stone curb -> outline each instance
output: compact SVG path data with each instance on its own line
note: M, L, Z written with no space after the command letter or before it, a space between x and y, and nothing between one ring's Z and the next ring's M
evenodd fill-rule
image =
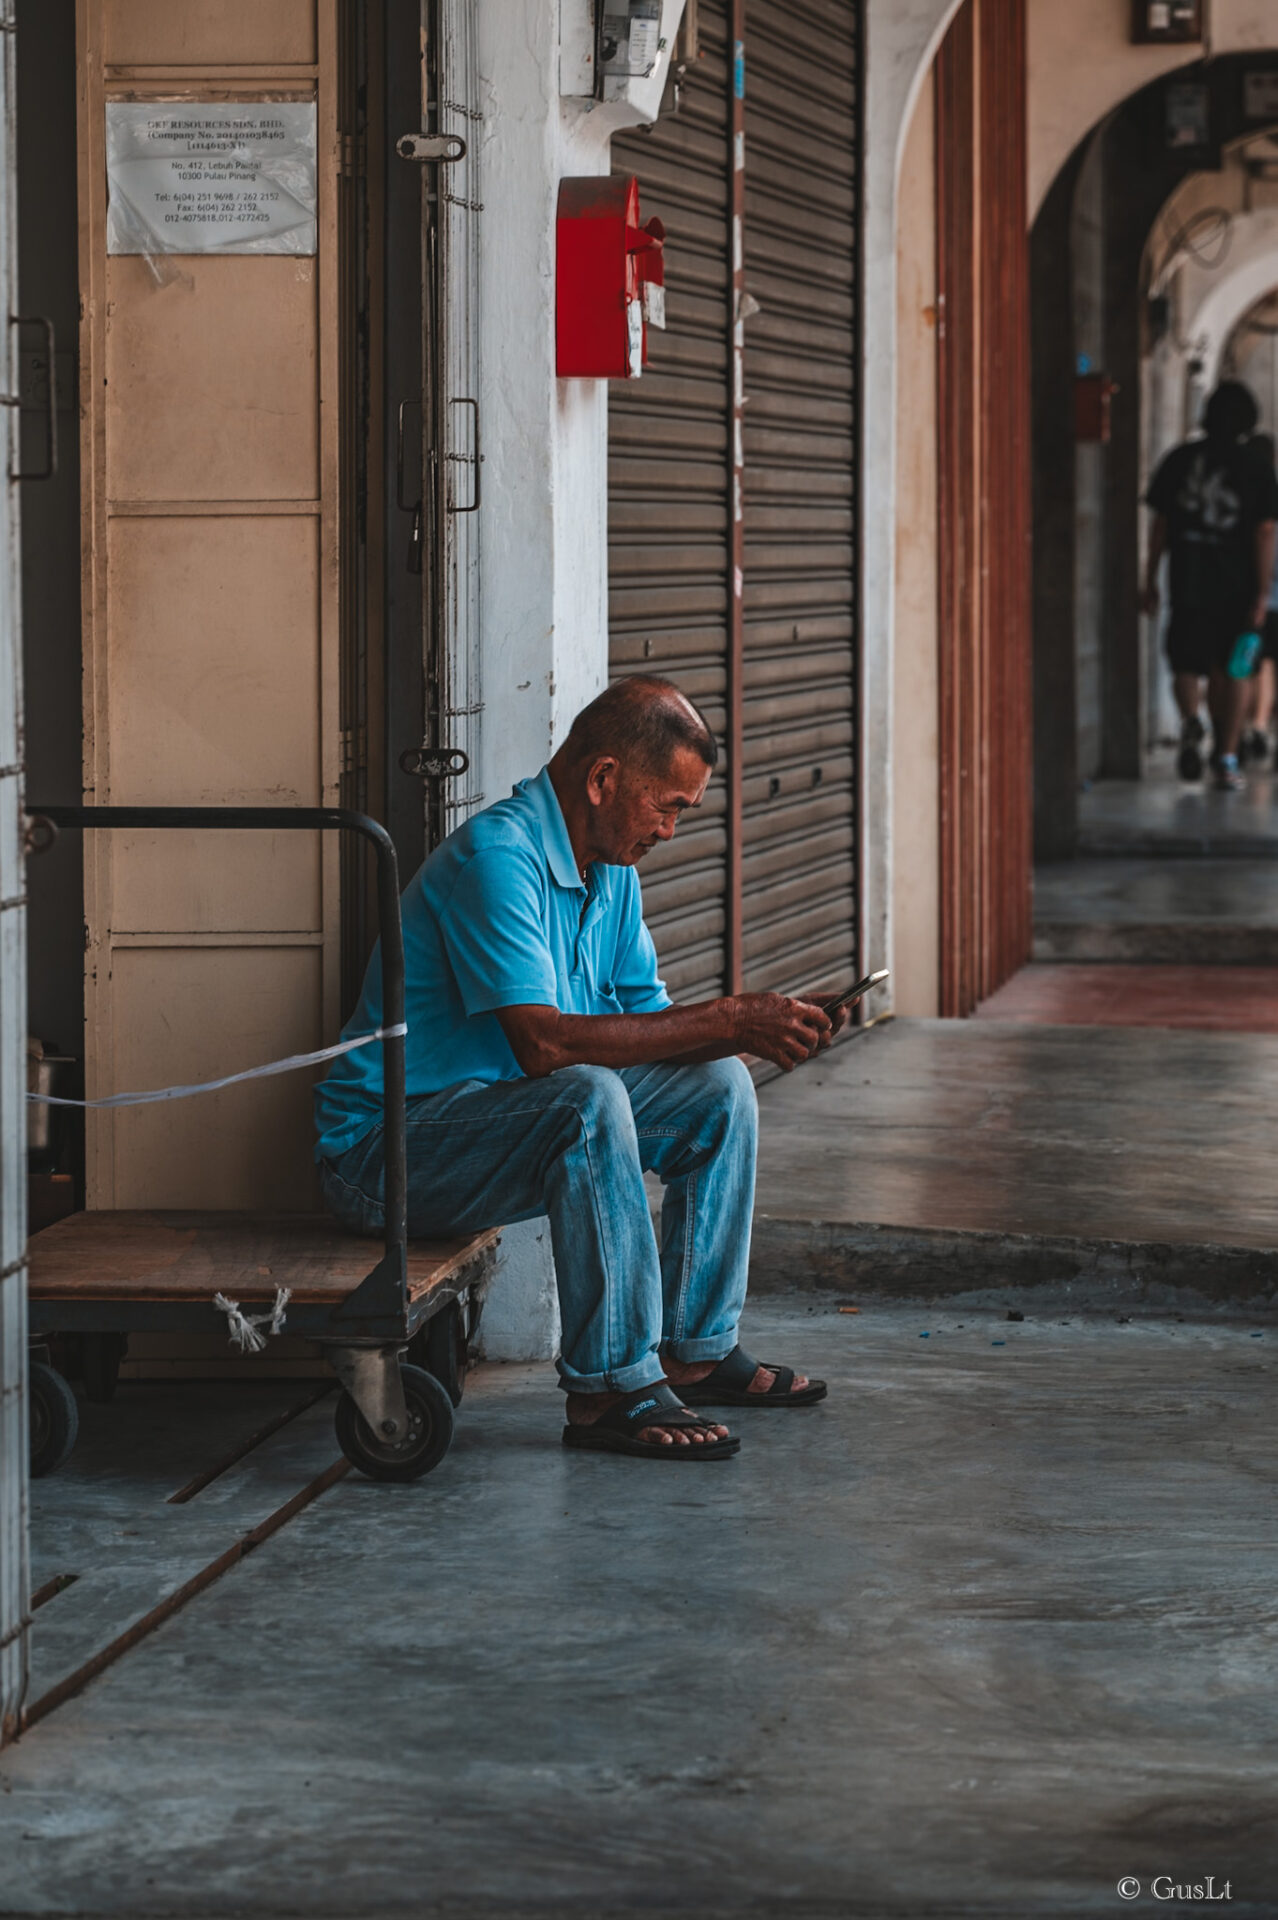
M803 1292L836 1293L874 1301L915 1299L969 1306L1006 1305L1022 1294L1035 1305L1090 1310L1189 1311L1199 1316L1268 1318L1278 1304L1278 1249L1182 1243L1132 1242L928 1227L911 1228L871 1223L791 1220L760 1214L754 1220L750 1276L755 1294Z

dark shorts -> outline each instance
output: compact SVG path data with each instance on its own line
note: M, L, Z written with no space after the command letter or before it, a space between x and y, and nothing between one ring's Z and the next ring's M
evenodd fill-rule
M1188 673L1205 676L1214 670L1224 670L1236 640L1248 628L1248 613L1226 614L1173 607L1166 637L1166 652L1173 674Z

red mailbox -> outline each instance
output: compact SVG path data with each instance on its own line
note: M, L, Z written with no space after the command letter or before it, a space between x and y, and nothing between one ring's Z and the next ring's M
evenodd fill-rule
M1076 376L1075 386L1075 431L1078 442L1109 444L1111 439L1111 407L1113 396L1120 391L1119 385L1103 373L1087 373Z
M664 327L664 227L656 217L641 226L637 180L632 175L562 179L558 198L556 327L557 371L560 377L628 378L638 376L647 360L647 326Z

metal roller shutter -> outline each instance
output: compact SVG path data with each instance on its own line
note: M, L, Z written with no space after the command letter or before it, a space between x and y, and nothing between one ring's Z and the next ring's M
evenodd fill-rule
M744 282L758 309L745 323L744 784L742 955L746 988L794 989L851 978L856 956L855 745L854 714L856 607L855 536L859 59L857 10L845 0L746 0Z
M613 139L613 169L638 175L644 215L658 214L667 226L667 331L650 337L651 364L641 380L610 387L610 626L613 675L652 670L678 681L706 710L729 756L729 778L713 782L702 813L644 865L644 903L672 994L689 999L740 986L794 988L847 978L856 950L854 483L859 89L857 8L833 0L699 0L699 58L691 62L679 107L648 132ZM742 582L736 583L732 519L734 354L733 193L734 109L727 45L745 22L744 325L734 335L745 383Z
M613 170L638 175L644 216L659 215L672 237L667 270L667 331L650 336L651 365L638 382L613 381L609 395L610 631L613 675L648 670L674 679L703 707L722 744L726 716L728 367L727 76L723 5L702 2L699 9L701 57L690 67L678 114L662 118L653 131L613 139ZM726 800L724 781L715 779L697 816L686 819L673 842L654 851L643 867L645 913L655 935L668 988L677 999L706 998L725 990Z

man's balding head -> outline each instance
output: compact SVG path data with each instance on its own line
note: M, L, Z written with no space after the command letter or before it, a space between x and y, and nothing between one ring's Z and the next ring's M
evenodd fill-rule
M602 757L615 757L622 765L638 773L664 775L681 749L692 751L708 770L717 766L718 753L713 734L698 708L672 683L656 676L638 675L616 681L577 715L562 748L566 759L578 766L587 766Z

